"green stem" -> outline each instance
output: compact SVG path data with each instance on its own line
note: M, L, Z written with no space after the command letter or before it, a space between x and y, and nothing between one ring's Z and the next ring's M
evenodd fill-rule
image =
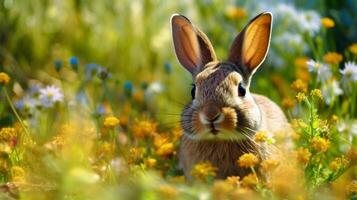
M6 87L4 87L5 95L8 102L10 106L16 117L20 123L22 127L27 135L28 136L30 135L23 121L17 112L13 104L7 91Z

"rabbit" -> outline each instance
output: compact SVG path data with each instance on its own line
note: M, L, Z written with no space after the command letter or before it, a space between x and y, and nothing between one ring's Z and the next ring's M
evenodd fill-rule
M260 130L264 130L273 133L290 129L290 125L280 107L265 96L251 93L249 89L252 76L265 59L269 48L273 17L271 12L264 12L253 18L235 38L230 48L228 59L224 61L218 61L213 48L207 36L184 16L179 14L171 15L171 25L174 47L177 59L184 68L191 73L194 82L191 94L193 99L185 106L181 115L181 126L184 132L181 140L178 154L180 167L183 169L184 175L188 180L192 179L190 173L194 165L201 161L210 161L217 169L216 178L223 179L229 176L245 176L251 171L239 167L236 162L242 154L251 152L257 155L260 160L266 160L274 149L267 144L258 144L253 139L255 133Z

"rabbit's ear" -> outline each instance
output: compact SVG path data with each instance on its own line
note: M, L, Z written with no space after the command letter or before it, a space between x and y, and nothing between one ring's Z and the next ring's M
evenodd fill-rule
M229 56L228 60L233 63L239 68L248 76L252 75L255 71L262 63L265 59L269 48L270 39L271 35L272 19L272 13L268 12L264 12L257 16L249 22L246 26L239 34L235 39L231 47L229 52Z
M209 62L216 60L216 56L214 52L213 48L209 40L206 35L192 24L187 18L183 16L178 14L174 14L171 18L171 24L172 28L173 40L176 55L179 61L191 74L195 75Z

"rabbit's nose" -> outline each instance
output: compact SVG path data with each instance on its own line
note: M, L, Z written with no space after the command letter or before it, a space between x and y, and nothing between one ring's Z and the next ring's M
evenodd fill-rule
M219 108L215 106L208 106L201 110L199 117L202 124L208 124L217 123L221 121L222 121L223 116Z

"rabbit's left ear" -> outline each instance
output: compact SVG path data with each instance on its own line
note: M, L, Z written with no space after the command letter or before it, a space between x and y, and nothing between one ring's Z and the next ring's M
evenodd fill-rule
M257 16L249 22L247 26L243 29L235 39L230 49L228 61L232 62L239 68L248 76L252 75L255 71L262 63L265 59L269 48L271 34L272 20L272 14L268 11Z

